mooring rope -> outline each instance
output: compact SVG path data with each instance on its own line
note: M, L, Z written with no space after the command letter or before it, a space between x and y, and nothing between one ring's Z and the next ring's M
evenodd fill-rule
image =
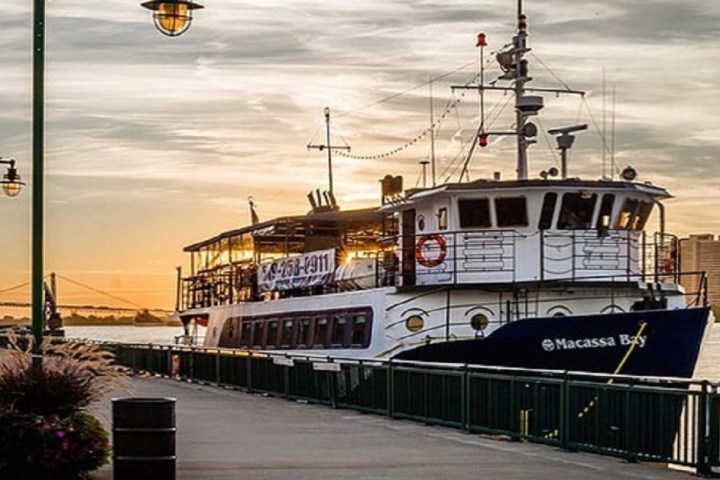
M625 365L636 347L642 334L647 326L647 322L642 322L638 331L635 335L625 354L616 368L613 373L613 375L618 375ZM577 414L577 418L582 418L590 412L598 402L598 396L596 396ZM549 433L544 438L556 438L559 434L559 430L557 429ZM606 385L610 385L614 383L614 378L610 378L606 383Z

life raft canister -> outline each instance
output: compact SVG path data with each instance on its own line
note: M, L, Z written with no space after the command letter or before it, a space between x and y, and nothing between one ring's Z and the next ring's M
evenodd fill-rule
M438 234L422 235L418 240L415 247L415 258L418 263L428 268L433 268L443 263L447 253L447 247L444 237ZM429 257L424 254L430 252L434 252L436 255Z

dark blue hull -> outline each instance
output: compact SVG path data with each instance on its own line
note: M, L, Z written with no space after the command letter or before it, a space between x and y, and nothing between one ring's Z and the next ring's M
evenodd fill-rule
M555 317L519 320L503 326L486 337L472 340L452 341L426 345L400 353L395 358L406 360L475 364L513 367L612 373L619 369L618 374L675 377L692 377L709 319L709 308L689 308L674 310L662 310L566 317ZM629 356L627 354L636 336L637 340Z

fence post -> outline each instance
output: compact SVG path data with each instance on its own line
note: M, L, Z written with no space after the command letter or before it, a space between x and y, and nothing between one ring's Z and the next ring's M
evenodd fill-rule
M195 348L191 346L191 349L189 353L190 362L189 369L189 380L191 381L195 381L194 371L195 355Z
M251 351L248 355L247 359L246 378L247 391L251 394L253 390L252 385L252 373L253 355Z
M461 420L462 430L466 433L470 433L470 409L471 393L469 373L468 365L466 363L463 367L463 374L461 378Z
M221 385L221 381L220 360L220 349L216 350L215 359L216 381L216 385Z
M707 379L701 383L701 391L698 397L698 408L697 423L695 427L697 438L697 463L696 472L698 476L703 476L707 477L712 475L712 471L710 467L708 445L709 436L708 421L708 398L709 394L708 389L709 385Z
M638 442L633 442L634 437L632 436L633 432L631 422L634 417L631 413L636 413L631 410L634 380L632 377L628 382L628 387L625 391L625 397L624 406L625 414L623 424L624 436L625 440L626 460L629 462L637 462L637 452L633 452L633 446Z
M710 385L710 390L708 394L708 450L709 468L720 466L720 398L717 391L717 385Z
M561 449L569 450L569 431L570 427L569 424L570 420L569 381L567 372L564 372L562 382L560 396L560 425L558 431L558 435Z
M389 418L394 418L394 368L392 360L389 360L387 364L388 369L387 370L387 414Z
M331 408L336 409L336 391L335 393L337 383L335 373L336 372L330 371L325 372L326 376L326 383L328 390L328 398ZM327 363L334 363L330 357L327 357Z

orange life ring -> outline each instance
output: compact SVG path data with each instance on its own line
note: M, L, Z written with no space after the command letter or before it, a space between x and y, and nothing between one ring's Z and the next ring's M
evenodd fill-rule
M441 235L435 234L421 236L418 240L415 247L415 258L418 263L428 268L433 268L443 263L447 253L447 246L445 240ZM436 248L432 248L431 251L435 251L437 247L437 256L429 258L424 255L423 252L425 246L428 241L431 241L437 244Z

